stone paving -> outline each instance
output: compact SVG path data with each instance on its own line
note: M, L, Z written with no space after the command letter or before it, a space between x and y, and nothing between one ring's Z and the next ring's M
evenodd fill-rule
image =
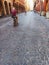
M8 24L6 22L5 26L3 23L1 27L0 25L0 65L49 65L49 20L45 19L44 17L40 16L36 13L32 12L27 12L26 14L24 13L18 15L19 25L17 27L13 27L13 22L12 18L9 19L11 19Z
M1 26L6 23L10 21L11 19L11 17L7 17L3 18L0 18L0 26Z

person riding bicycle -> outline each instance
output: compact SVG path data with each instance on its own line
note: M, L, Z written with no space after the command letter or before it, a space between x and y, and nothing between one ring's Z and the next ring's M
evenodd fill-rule
M17 12L14 6L11 10L11 12L12 18L16 17Z
M17 12L15 8L13 7L11 10L11 15L14 21L14 26L17 26L18 22Z

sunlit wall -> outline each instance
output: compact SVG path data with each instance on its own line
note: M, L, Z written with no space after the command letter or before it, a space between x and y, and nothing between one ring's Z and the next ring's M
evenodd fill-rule
M28 10L33 10L34 4L34 0L25 0L26 8Z

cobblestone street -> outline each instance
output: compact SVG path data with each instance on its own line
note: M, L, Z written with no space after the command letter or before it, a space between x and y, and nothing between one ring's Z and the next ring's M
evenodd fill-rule
M17 27L13 27L13 21L11 17L10 16L7 20L7 18L3 19L0 19L0 65L49 65L49 20L44 17L39 15L39 14L32 12L26 12L28 13L24 13L18 14L18 21L19 25ZM6 22L3 22L4 21Z

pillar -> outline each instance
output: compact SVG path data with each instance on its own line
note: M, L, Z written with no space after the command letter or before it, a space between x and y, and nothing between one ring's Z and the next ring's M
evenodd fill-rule
M42 2L43 1L39 0L40 6L40 16L42 12Z
M49 20L49 0L48 1L46 9L47 8L46 14L46 18L48 18Z

